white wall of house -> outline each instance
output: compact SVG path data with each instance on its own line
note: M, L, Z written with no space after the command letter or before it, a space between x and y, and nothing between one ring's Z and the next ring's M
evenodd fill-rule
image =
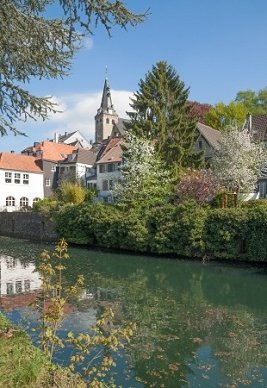
M34 173L26 171L17 171L4 169L0 169L0 211L3 210L11 211L18 210L21 206L21 198L28 198L28 206L32 206L35 198L44 199L43 178L43 173ZM7 201L7 197L13 197L15 200L15 206L7 206L6 199Z
M0 255L0 296L20 294L21 293L26 293L40 289L41 283L40 277L38 272L32 272L35 270L35 266L29 262L25 264L18 259L8 256L4 255Z
M111 197L111 191L110 191L114 186L114 185L121 177L121 173L118 169L118 163L112 163L114 165L114 169L113 171L109 171L111 164L111 163L106 163L104 164L98 164L97 167L97 188L99 195L99 197L105 199Z

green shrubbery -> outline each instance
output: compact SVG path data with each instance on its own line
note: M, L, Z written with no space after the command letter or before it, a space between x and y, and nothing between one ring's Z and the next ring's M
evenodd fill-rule
M58 233L66 238L69 242L105 248L115 248L141 252L179 256L194 257L202 257L206 254L210 257L259 261L267 261L267 207L264 203L236 208L216 209L202 207L191 201L176 206L169 204L146 209L137 207L127 210L114 206L98 203L71 205L66 205L59 210L55 218Z

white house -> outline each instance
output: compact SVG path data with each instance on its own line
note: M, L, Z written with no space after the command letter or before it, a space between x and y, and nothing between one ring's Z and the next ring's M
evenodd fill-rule
M0 211L14 211L27 206L32 206L34 202L44 198L43 179L43 172L40 167L36 164L36 160L33 156L21 155L13 153L6 153L0 153Z

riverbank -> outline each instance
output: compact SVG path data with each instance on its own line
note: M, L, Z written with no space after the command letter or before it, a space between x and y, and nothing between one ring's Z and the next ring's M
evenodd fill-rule
M51 364L49 362L43 354L40 349L33 346L30 339L26 333L19 329L11 325L4 315L0 313L0 387L11 388L16 387L25 388L66 387L83 388L87 385L75 376L70 374L68 371Z
M267 234L267 202L259 202L237 208L216 209L201 207L195 203L189 202L176 206L168 204L153 208L140 208L122 209L113 205L106 205L102 203L84 203L77 205L65 205L50 214L49 218L33 212L17 213L0 213L0 235L35 240L43 242L54 241L62 237L69 243L89 248L125 252L132 252L137 254L156 255L163 257L188 258L206 261L211 260L220 260L262 263L267 263L267 248L266 244Z

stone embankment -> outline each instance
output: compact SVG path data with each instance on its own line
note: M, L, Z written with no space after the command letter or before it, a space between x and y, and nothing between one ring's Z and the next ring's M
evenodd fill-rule
M0 235L4 236L22 238L41 241L57 241L57 236L54 225L51 221L42 215L37 213L29 212L0 212Z

